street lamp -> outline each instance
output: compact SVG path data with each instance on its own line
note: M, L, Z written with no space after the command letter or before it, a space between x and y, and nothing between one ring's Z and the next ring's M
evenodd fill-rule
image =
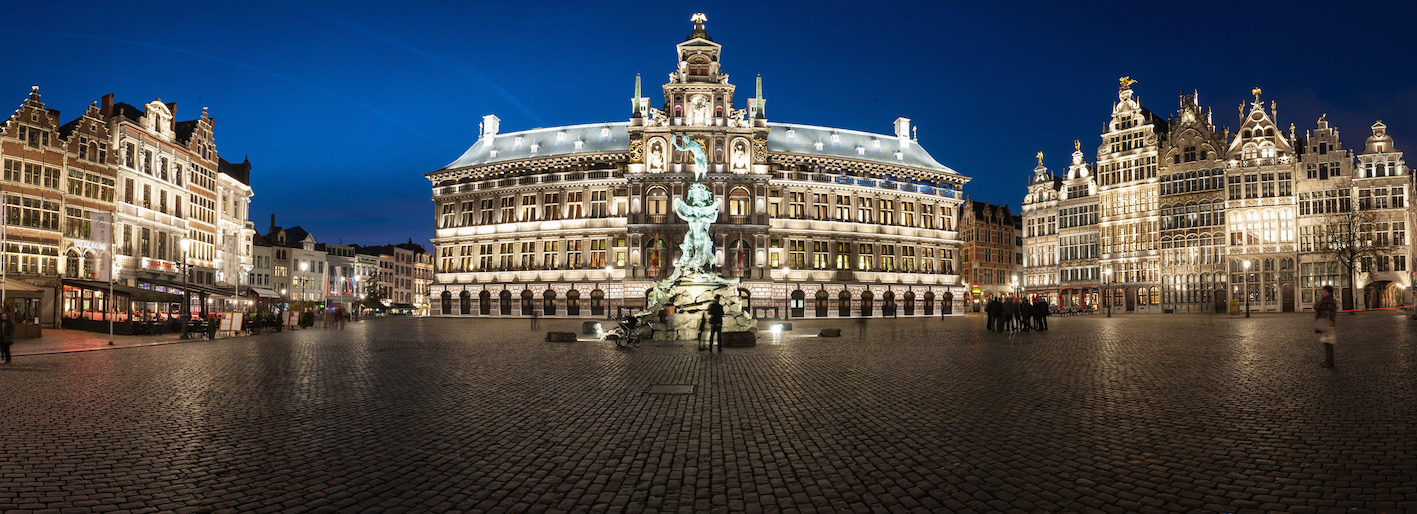
M308 270L309 266L307 262L302 261L300 264L300 270L301 274L299 278L301 289L301 293L300 297L301 301L301 320L303 323L303 316L306 310L305 283L306 279L305 274Z
M1250 266L1250 260L1245 260L1243 264L1245 272L1245 282L1243 286L1244 288L1246 312L1244 317L1248 318L1251 317L1250 310L1250 293L1248 290L1248 280L1249 282L1248 270Z
M182 274L183 282L183 304L180 314L183 316L181 326L181 331L180 338L186 339L188 326L190 322L190 291L187 264L187 258L191 243L190 239L183 237L179 242L182 253L182 258L179 264L179 269Z
M1105 280L1106 287L1103 292L1103 300L1107 305L1107 317L1112 317L1112 303L1113 301L1111 287L1111 279L1112 273L1111 268L1104 270Z

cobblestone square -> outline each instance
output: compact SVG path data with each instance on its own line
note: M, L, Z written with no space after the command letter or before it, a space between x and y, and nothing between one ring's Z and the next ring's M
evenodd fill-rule
M523 320L385 318L350 324L345 330L307 330L210 341L36 355L17 343L15 363L0 369L0 511L9 512L1040 512L1417 512L1417 408L1413 322L1387 312L1339 318L1338 367L1324 370L1308 315L1263 314L1250 319L1209 315L1090 316L1050 318L1051 331L1009 335L984 332L984 317L794 321L794 331L764 336L758 346L706 354L689 342L649 342L628 351L600 341L543 342L546 330L580 331L580 320L544 319L536 332ZM656 385L693 385L690 394L649 394ZM844 329L841 338L814 337L828 326Z

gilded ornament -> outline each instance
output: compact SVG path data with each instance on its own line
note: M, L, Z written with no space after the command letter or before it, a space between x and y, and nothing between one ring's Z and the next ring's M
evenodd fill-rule
M1120 86L1119 91L1124 90L1130 89L1132 84L1139 82L1132 79L1128 76L1124 76L1119 79Z
M642 159L644 143L640 140L635 140L630 142L630 153L631 161L638 162Z
M766 139L762 138L756 138L753 140L754 154L755 160L758 162L765 162L767 157L766 143Z

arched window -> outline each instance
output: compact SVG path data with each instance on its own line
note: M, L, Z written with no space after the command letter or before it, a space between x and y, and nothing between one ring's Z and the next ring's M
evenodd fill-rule
M828 317L829 301L829 294L823 289L819 289L815 295L815 317Z
M499 294L499 311L501 315L511 315L513 311L512 308L512 295L509 290L504 289Z
M79 278L81 273L80 262L77 252L71 250L66 254L65 275L71 278Z
M912 291L908 291L903 295L904 311L905 316L913 316L915 312L915 295Z
M747 190L743 188L735 188L730 192L728 200L728 214L731 216L747 216L751 214L750 208L751 200Z
M491 309L491 296L490 291L484 290L479 293L479 313L482 315L490 315Z
M882 296L882 311L884 316L894 316L897 306L895 302L895 292L887 290Z
M753 253L753 249L746 239L739 238L734 240L730 245L728 255L725 256L726 263L728 268L737 269L743 269L752 267Z
M534 310L534 294L529 290L523 290L520 295L520 301L521 307L520 311L522 316L529 316L533 314Z
M667 216L669 209L669 196L664 188L656 187L649 190L645 196L647 203L647 214L651 216Z
M874 294L869 290L861 293L860 315L864 317L872 316L874 308L873 302L874 298Z
M460 313L463 315L470 315L472 310L471 291L464 290L459 294L460 304Z
M843 290L838 294L838 313L839 317L850 317L851 313L851 295L849 291Z
M445 290L440 294L440 312L444 315L450 315L452 312L452 292Z
M668 267L670 264L670 254L665 240L656 238L649 241L644 248L645 260L645 265L652 268Z
M594 316L600 316L604 315L606 306L604 300L604 290L596 289L591 292L591 314Z
M934 311L935 294L931 291L927 291L923 296L924 302L924 314L927 316L932 316Z
M790 315L794 317L805 317L805 293L800 289L796 290L792 291L790 298Z
M555 316L557 311L556 304L556 299L557 295L555 291L551 289L547 289L543 294L543 314L547 316Z
M579 298L580 294L578 291L573 289L566 293L566 299L567 315L572 316L580 316L580 311Z

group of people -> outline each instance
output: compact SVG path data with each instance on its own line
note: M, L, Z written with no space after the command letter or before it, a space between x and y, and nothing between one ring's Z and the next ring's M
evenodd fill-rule
M1011 296L1001 300L998 296L992 299L985 306L989 330L996 332L1014 331L1047 330L1047 318L1050 311L1050 305L1044 297L1040 296L1035 298L1031 301L1026 298Z

